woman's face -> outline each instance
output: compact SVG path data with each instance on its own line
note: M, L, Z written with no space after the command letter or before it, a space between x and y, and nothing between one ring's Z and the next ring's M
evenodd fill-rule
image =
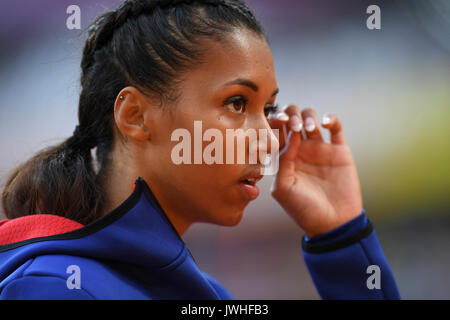
M180 94L177 101L162 108L152 108L153 115L148 123L150 130L150 144L145 148L143 156L147 162L143 176L167 213L190 223L200 221L231 226L236 224L241 220L244 209L250 201L257 197L258 188L242 180L248 175L260 174L261 163L249 163L248 153L250 147L247 139L245 152L247 156L244 164L236 162L237 144L235 144L232 163L226 163L226 129L263 129L267 130L269 143L265 151L270 152L270 141L277 144L276 139L267 121L267 110L274 104L278 90L270 48L264 39L248 31L240 30L230 35L227 42L208 42L204 62L186 73L180 85ZM211 142L202 138L202 133L211 128L219 130L223 138L223 164L205 164L205 158L201 158L201 164L194 164L195 140L200 139L203 151ZM181 138L171 139L173 132L178 129L188 129L192 141L185 140L191 151L191 164L175 164L174 155L184 155L173 151L176 146L180 146ZM201 135L194 131L194 121L201 121Z

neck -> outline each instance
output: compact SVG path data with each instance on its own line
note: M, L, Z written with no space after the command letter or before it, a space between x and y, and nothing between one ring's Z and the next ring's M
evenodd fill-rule
M133 170L132 166L123 164L119 162L112 165L110 169L101 170L99 173L101 182L105 191L105 205L102 214L102 216L107 214L116 208L128 198L132 192L132 187L136 179L140 176L150 185L152 191L172 225L180 237L185 233L192 223L183 216L172 211L166 204L165 197L162 195L157 186L151 184L151 178L144 176L140 171Z

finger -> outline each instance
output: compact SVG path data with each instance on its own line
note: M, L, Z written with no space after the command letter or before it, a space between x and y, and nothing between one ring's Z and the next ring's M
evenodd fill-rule
M325 114L322 119L322 127L328 129L330 132L330 139L331 143L336 144L344 144L346 143L342 129L342 126L340 120L333 114Z
M279 158L279 167L278 176L289 175L295 168L295 161L301 142L301 137L302 133L298 132L290 131L287 140L287 144L285 148L281 152Z
M289 116L288 129L288 134L289 132L290 131L299 132L302 130L303 126L300 109L297 105L293 104L287 106L284 110L285 113Z
M269 115L268 120L270 127L274 130L278 130L279 134L278 133L279 147L281 149L284 147L287 135L286 128L286 124L287 124L289 120L289 116L282 110L281 110ZM283 133L286 132L286 134Z
M289 104L291 105L287 105L284 109L285 113L289 116L289 120L287 125L286 128L286 135L288 135L292 132L296 133L300 133L299 136L300 140L303 140L302 132L303 124L301 117L301 114L300 109L297 105L293 104Z
M292 131L297 132L301 132L302 128L302 123L300 111L299 107L293 104L284 107L279 111L273 114L269 118L269 124L272 129L279 129L279 146L280 150L284 148L287 138L288 134ZM299 137L302 138L302 136Z
M323 140L322 135L320 131L320 127L318 126L316 116L316 112L311 108L307 108L303 110L302 110L301 114L303 119L304 126L307 139L314 140Z

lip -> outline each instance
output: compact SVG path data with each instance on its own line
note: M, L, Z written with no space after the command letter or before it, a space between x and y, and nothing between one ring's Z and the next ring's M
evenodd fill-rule
M263 174L262 176L259 169L258 170L254 170L246 174L241 177L238 183L241 190L246 197L247 199L252 200L256 199L259 195L260 191L256 183L263 178ZM244 181L247 180L250 179L250 181Z
M256 199L259 195L260 191L258 187L259 186L247 184L243 182L239 182L239 186L242 192L248 200L252 200Z

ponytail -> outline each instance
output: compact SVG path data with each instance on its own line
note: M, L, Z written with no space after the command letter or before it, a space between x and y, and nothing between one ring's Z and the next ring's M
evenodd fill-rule
M10 176L2 193L2 204L8 219L33 214L56 214L76 221L83 224L87 224L100 216L103 198L103 193L100 189L94 172L90 150L91 145L80 135L78 126L73 136L69 138L61 144L44 149L27 161L16 168Z

